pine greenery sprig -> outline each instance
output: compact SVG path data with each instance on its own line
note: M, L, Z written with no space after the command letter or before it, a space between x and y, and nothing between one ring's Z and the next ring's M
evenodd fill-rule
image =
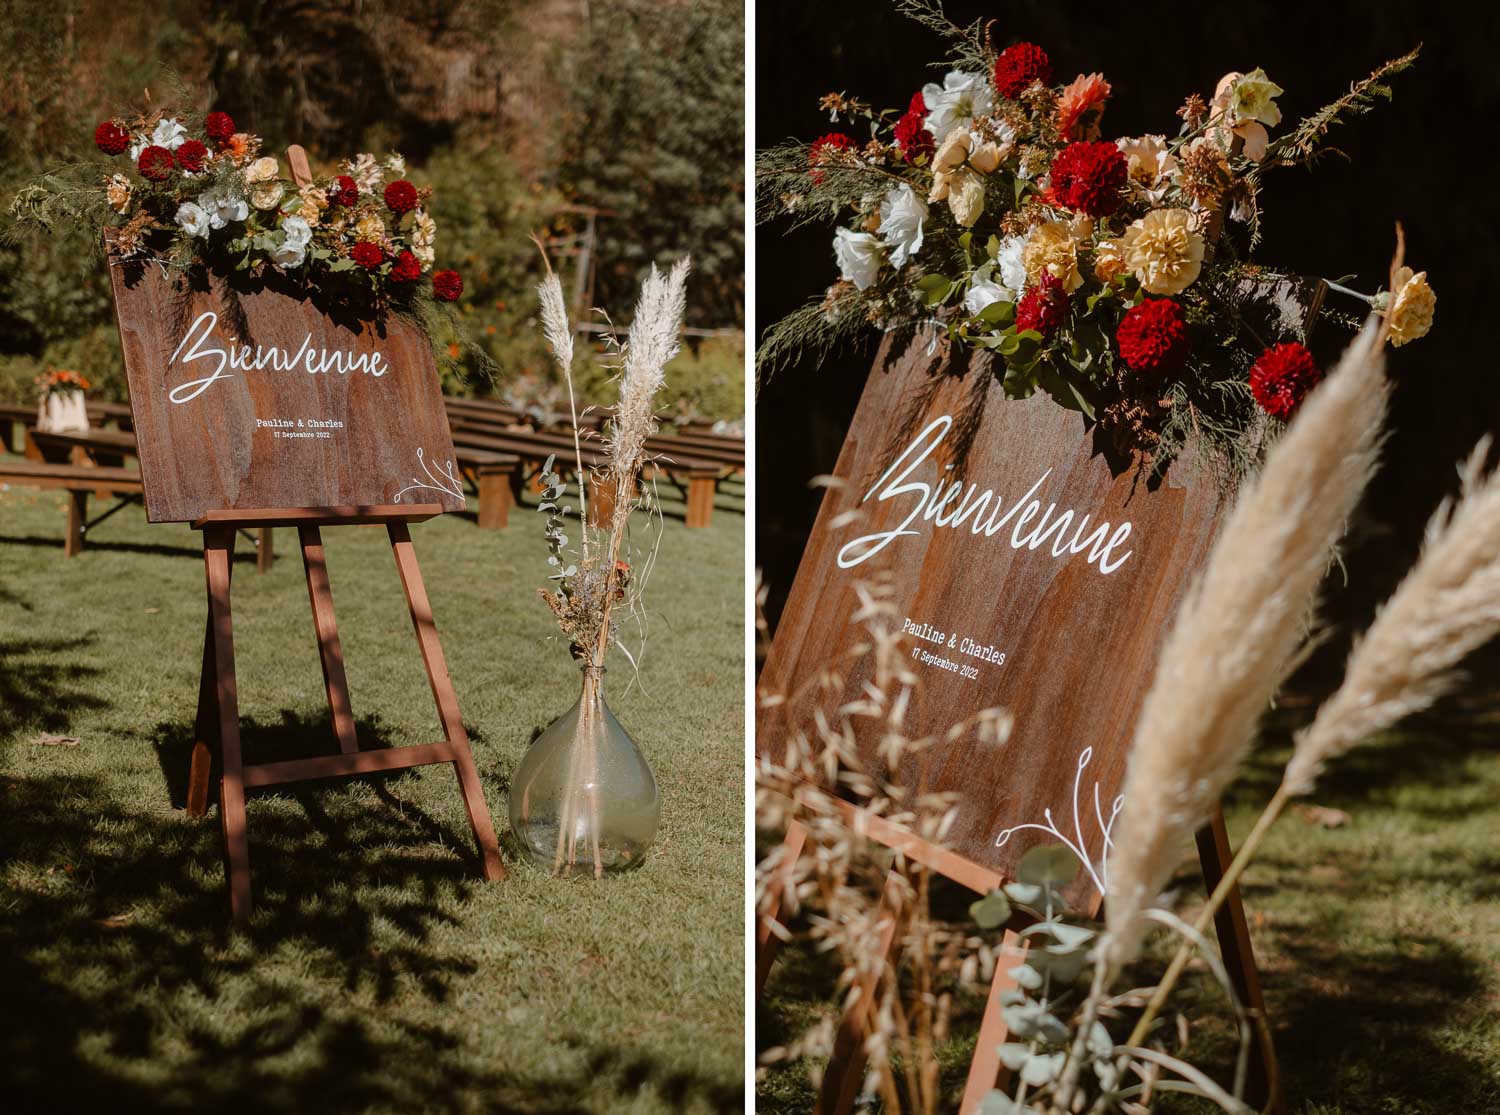
M1324 139L1332 127L1350 118L1370 112L1377 106L1380 99L1391 101L1394 92L1385 80L1409 69L1415 64L1422 48L1420 42L1411 52L1381 64L1365 78L1352 83L1347 93L1300 121L1294 130L1269 144L1265 157L1246 177L1255 180L1271 167L1308 165L1329 154L1346 154L1338 148L1324 145Z

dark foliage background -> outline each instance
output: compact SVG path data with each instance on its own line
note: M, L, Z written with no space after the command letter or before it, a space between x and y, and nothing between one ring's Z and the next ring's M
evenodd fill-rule
M1208 96L1222 73L1260 66L1287 91L1280 99L1286 124L1332 100L1381 61L1425 43L1417 68L1395 79L1395 101L1335 132L1332 141L1351 157L1272 175L1262 193L1264 239L1258 258L1301 273L1332 278L1354 272L1353 287L1373 293L1387 272L1397 218L1406 226L1409 263L1427 271L1439 297L1435 328L1428 338L1392 353L1389 369L1396 382L1390 448L1349 545L1349 579L1329 586L1328 615L1358 630L1416 553L1422 523L1440 498L1455 489L1454 463L1500 418L1500 397L1495 269L1500 243L1490 212L1498 164L1491 126L1500 107L1500 71L1493 63L1500 18L1467 4L1245 2L1222 8L1155 2L1087 6L1016 0L1001 7L963 3L948 8L955 23L993 14L998 45L1025 39L1045 46L1062 82L1081 72L1103 71L1114 91L1103 122L1105 137L1176 130L1175 110L1191 90ZM900 106L939 70L923 70L946 53L940 38L881 4L834 0L815 5L762 0L757 9L758 83L755 144L760 148L793 136L809 140L835 127L815 104L824 91L846 91L882 108ZM832 468L877 345L873 332L864 346L823 366L780 370L758 393L758 560L770 591L769 613L778 616L821 497L806 481ZM757 313L762 330L837 278L828 232L813 227L788 235L772 224L757 229ZM1340 347L1343 331L1325 325L1318 348ZM1330 294L1330 304L1358 312L1359 304ZM1335 643L1321 661L1337 662Z

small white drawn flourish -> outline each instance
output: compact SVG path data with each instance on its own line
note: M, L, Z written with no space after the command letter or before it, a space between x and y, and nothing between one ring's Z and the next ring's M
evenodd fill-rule
M460 499L465 498L461 480L457 474L455 463L450 460L445 466L440 463L430 463L425 458L424 451L420 446L417 450L418 462L430 483L425 483L413 476L411 484L397 492L393 499L393 503L400 503L405 494L414 490L428 490L442 492Z
M996 847L1003 847L1013 834L1024 829L1032 829L1050 834L1058 839L1076 855L1101 895L1107 893L1108 879L1108 855L1113 846L1111 833L1116 819L1123 805L1124 795L1116 796L1107 820L1101 808L1099 784L1095 782L1093 788L1094 814L1103 838L1103 846L1097 866L1090 858L1082 831L1082 822L1079 810L1079 791L1084 771L1092 761L1093 747L1087 747L1079 756L1074 779L1072 800L1075 842L1058 830L1050 809L1043 810L1046 824L1027 823L1014 826L999 833L995 842Z

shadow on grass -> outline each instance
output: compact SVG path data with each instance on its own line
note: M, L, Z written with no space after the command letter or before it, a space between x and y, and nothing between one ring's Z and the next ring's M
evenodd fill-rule
M28 637L0 640L0 738L9 737L24 724L34 724L44 731L54 732L64 730L80 709L98 709L109 704L97 695L98 685L91 684L100 672L97 668L75 661L78 654L95 643L93 634L72 638Z
M165 544L99 540L89 537L79 558L85 560L90 551L99 551L201 559L203 554L201 547L174 546ZM56 549L60 554L64 547L64 540L60 534L57 538L43 537L0 535L0 545L8 545ZM248 547L242 543L237 548L233 558L236 563L254 563L257 557L253 546Z
M739 1093L720 1079L677 1071L594 1035L569 1041L587 1058L591 1071L539 1085L527 1067L483 1061L468 1050L463 1010L456 1005L452 1030L409 1006L413 1000L440 1005L454 1001L479 968L446 929L462 924L464 907L481 884L470 864L451 852L458 836L396 793L388 779L357 786L298 788L296 806L250 805L255 914L242 935L229 932L217 823L123 805L97 776L53 775L0 781L0 888L5 908L0 933L0 1108L8 1112L141 1111L255 1110L266 1113L363 1110L568 1113L595 1110L599 1074L612 1074L622 1092L651 1087L673 1107L733 1107Z

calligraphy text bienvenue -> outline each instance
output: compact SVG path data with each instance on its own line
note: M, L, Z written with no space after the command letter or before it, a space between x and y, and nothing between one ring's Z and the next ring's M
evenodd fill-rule
M882 502L908 500L911 508L896 528L864 535L845 544L837 553L837 565L845 569L861 565L898 539L919 534L913 523L930 520L936 528L959 530L968 524L971 535L993 538L1008 526L1012 527L1006 540L1013 549L1037 550L1049 544L1052 557L1064 559L1087 552L1086 560L1106 576L1122 566L1133 554L1133 550L1118 551L1131 534L1132 524L1126 520L1115 527L1103 520L1089 530L1090 516L1066 508L1059 512L1057 502L1042 503L1051 469L1047 469L1022 496L1010 503L990 489L958 479L931 484L911 478L933 454L953 425L953 418L945 414L930 422L860 500Z
M359 353L346 349L330 349L313 346L311 333L307 333L297 349L239 343L231 336L225 344L210 344L219 317L214 311L205 311L193 322L168 363L169 368L180 364L185 368L199 361L209 361L202 370L212 369L208 375L180 383L168 392L170 403L183 404L197 398L217 381L234 378L234 371L304 372L308 374L347 374L358 372L380 378L391 369L381 352Z

